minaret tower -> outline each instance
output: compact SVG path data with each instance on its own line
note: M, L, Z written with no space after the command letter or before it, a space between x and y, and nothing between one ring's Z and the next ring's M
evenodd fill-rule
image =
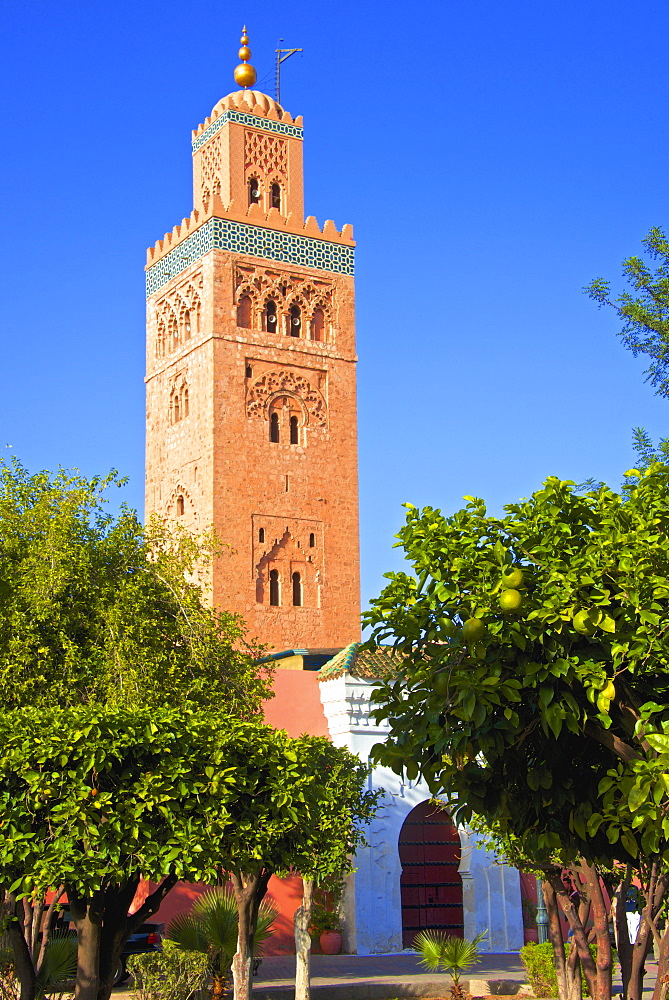
M212 525L226 549L215 565L212 582L214 604L245 617L251 634L275 650L341 647L359 638L359 564L354 301L354 243L350 225L340 232L330 220L321 229L314 217L303 218L302 118L295 119L267 95L250 89L256 80L245 28L234 79L242 89L222 99L193 134L194 211L147 252L147 454L146 511L176 519L189 530L204 531Z

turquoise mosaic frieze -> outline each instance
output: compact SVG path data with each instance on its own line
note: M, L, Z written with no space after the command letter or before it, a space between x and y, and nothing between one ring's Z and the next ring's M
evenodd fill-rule
M173 277L204 256L213 246L213 218L146 271L146 293L148 297L162 287Z
M234 110L226 110L199 135L192 143L193 154L212 136L218 132L227 121L234 121L255 128L299 139L303 139L303 131L302 127Z
M147 297L159 290L171 279L201 258L211 249L221 249L250 255L290 264L350 275L354 275L354 248L310 237L301 236L257 226L216 218L212 218L158 262L146 271L146 291Z

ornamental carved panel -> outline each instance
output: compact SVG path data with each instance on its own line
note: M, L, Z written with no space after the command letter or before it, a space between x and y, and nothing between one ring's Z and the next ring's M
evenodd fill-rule
M273 136L251 131L245 131L245 169L256 168L266 175L278 173L286 177L287 171L287 140Z
M246 400L246 416L267 419L270 402L275 397L284 394L295 396L303 402L310 424L317 427L327 427L327 405L321 391L306 378L294 371L277 369L265 372L248 386Z

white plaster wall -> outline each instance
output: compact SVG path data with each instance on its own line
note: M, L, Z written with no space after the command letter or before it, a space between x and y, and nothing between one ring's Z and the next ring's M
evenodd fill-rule
M375 768L370 777L369 789L382 789L384 793L378 813L366 831L367 845L355 857L356 872L349 879L343 905L345 950L362 955L391 953L403 950L400 886L401 868L398 849L399 835L405 819L412 809L431 795L423 782L406 782L387 768ZM483 929L489 931L481 950L497 952L517 951L523 944L522 914L519 876L516 870L497 863L494 857L478 846L475 836L461 829L462 853L460 869L463 881L464 935L471 938ZM372 746L386 738L389 729L370 718L370 697L375 682L345 674L320 683L320 694L331 737L335 745L346 747L363 760L368 762Z

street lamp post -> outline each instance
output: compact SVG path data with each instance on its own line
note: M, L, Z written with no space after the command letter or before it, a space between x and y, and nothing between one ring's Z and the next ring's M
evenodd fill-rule
M536 920L538 935L538 943L541 944L548 941L548 916L544 900L542 884L542 880L540 876L536 876L537 894L537 913Z

